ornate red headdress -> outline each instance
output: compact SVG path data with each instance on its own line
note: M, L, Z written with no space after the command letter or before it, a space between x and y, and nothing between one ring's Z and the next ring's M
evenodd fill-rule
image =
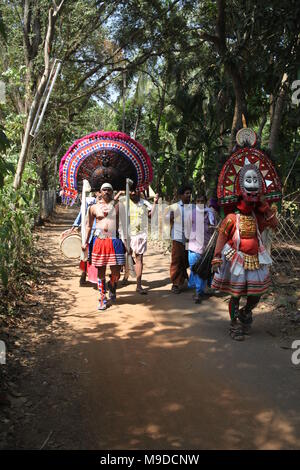
M76 141L68 150L61 160L59 172L60 182L62 189L62 201L72 205L75 201L83 180L87 178L93 190L99 189L101 185L105 182L111 183L114 189L118 190L125 189L126 178L130 178L133 182L133 187L142 190L148 188L153 176L150 158L143 146L126 134L119 132L112 132L100 131L86 136Z
M235 151L228 159L223 167L218 180L217 195L218 195L219 205L224 207L234 205L241 196L244 198L254 202L258 199L258 195L263 195L270 202L279 201L282 197L280 181L273 164L267 154L263 151L254 147L256 140L256 134L250 129L246 128L240 130L237 134L237 142L240 147L245 144L247 145ZM259 190L252 195L245 191L244 182L244 178L246 171L254 168L257 174Z

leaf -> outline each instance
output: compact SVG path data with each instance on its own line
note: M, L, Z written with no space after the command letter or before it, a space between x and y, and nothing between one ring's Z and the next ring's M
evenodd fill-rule
M4 180L5 176L9 173L13 173L14 167L13 165L7 162L0 157L0 186L1 188L4 184Z

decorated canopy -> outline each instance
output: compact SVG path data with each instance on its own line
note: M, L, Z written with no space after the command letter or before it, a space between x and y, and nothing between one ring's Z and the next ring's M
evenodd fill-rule
M241 194L240 181L239 174L244 165L255 165L258 170L260 171L262 179L262 193L269 202L279 201L281 198L281 186L279 178L272 162L265 152L256 148L250 147L244 147L233 153L226 162L223 167L219 177L217 192L219 203L222 206L233 204L237 202L238 198Z
M79 190L81 190L83 180L87 179L90 183L93 191L99 189L104 182L110 183L115 190L125 189L126 182L126 178L130 178L133 182L133 187L142 190L148 188L149 184L152 180L153 174L150 158L143 146L126 134L119 132L115 132L100 131L88 135L74 142L63 157L60 164L59 174L62 191L62 201L71 205L75 202Z

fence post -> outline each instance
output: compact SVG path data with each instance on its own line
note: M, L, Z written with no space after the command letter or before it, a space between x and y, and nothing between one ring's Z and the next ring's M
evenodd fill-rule
M53 212L55 208L56 202L56 194L54 189L49 189L47 190L43 190L41 196L41 218L43 219L47 219Z

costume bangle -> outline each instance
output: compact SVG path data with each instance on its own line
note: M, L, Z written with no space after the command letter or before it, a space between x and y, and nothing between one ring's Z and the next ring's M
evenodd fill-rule
M212 264L222 264L222 260L223 259L216 257L212 259Z

